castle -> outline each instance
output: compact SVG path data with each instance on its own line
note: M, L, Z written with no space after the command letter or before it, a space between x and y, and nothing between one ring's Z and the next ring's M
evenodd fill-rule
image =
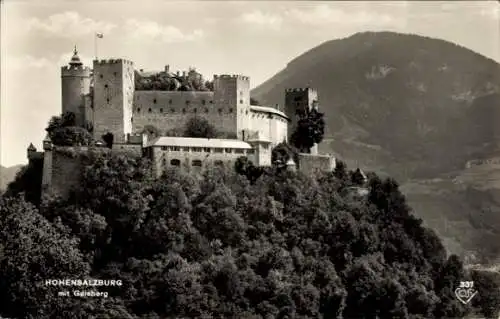
M75 46L74 53L68 66L61 67L62 103L62 113L71 112L75 115L76 126L91 127L96 145L102 145L102 135L112 134L114 142L112 148L129 150L148 157L153 163L153 171L157 177L167 168L173 166L201 169L208 163L218 165L233 164L239 156L245 156L258 166L271 166L271 149L279 143L288 141L297 123L297 117L307 109L318 108L318 96L316 91L310 88L286 90L284 110L280 110L278 104L274 107L251 105L250 100L250 77L238 75L214 75L213 81L204 82L203 77L192 68L187 72L172 73L167 65L163 71L150 73L135 69L132 61L121 59L93 60L93 70L82 64ZM54 152L52 143L48 137L43 142L44 152L37 152L32 144L28 149L28 159L43 158L43 187L54 191L66 189L68 185L57 185L70 179L75 163L69 163ZM197 138L177 137L172 133L183 129L192 117L202 117L224 134L226 138ZM316 145L306 154L300 154L297 165L301 170L312 171L317 169L330 170L335 167L335 159L328 155L318 155ZM153 129L157 135L152 138L146 132Z

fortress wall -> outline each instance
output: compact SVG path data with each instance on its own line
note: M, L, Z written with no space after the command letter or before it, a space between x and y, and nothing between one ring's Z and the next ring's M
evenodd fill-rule
M250 116L251 122L251 131L257 131L262 132L264 136L270 139L272 146L274 146L282 142L287 139L287 133L288 121L280 116L273 114L265 112L252 111Z
M319 171L331 171L335 169L335 158L330 155L314 155L303 153L299 153L299 161L298 166L300 170L306 174L313 174Z
M48 191L52 194L61 196L64 198L68 196L71 190L80 185L82 173L82 164L81 157L77 155L80 150L70 147L63 148L51 150L52 156L51 182Z
M220 104L214 101L214 92L173 91L135 91L134 98L133 129L135 133L140 133L146 125L150 125L154 126L163 134L172 129L183 129L188 120L196 115L206 119L220 131L236 133L236 109L228 105Z

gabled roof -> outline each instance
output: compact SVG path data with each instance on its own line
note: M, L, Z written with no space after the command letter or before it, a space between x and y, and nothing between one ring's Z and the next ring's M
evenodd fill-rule
M253 149L249 144L243 141L234 139L218 139L198 138L176 137L157 137L147 143L145 147L149 147L152 146L156 147L161 146L168 146L191 147L201 147L224 148L249 149Z

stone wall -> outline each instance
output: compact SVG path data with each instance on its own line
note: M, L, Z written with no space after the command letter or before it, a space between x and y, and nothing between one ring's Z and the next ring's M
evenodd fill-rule
M298 157L299 157L299 161L298 166L300 171L304 172L306 174L313 174L319 171L331 171L335 169L335 158L330 155L315 155L303 153L300 153Z
M85 98L90 92L90 70L88 67L76 66L65 66L61 68L61 82L62 104L62 113L69 112L74 113L77 126L83 126L88 119L85 104Z

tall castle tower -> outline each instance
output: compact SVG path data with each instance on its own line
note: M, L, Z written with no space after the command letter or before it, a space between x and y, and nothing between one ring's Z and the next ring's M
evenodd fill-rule
M88 67L84 67L80 59L75 45L74 53L68 66L63 66L61 69L62 93L62 113L71 112L75 114L76 125L83 127L85 126L87 121L91 121L91 110L89 105L85 101L90 92L90 75L91 71Z
M250 114L250 82L249 77L238 75L214 75L214 103L225 112L229 112L234 119L235 123L235 131L238 139L245 139L245 131L251 129Z
M288 141L291 141L291 136L296 129L298 120L314 108L318 109L318 94L316 90L311 88L296 88L292 89L286 89L285 94L285 113L290 119L288 130ZM317 154L318 150L316 144L310 151L311 154Z
M135 86L134 77L134 69L133 62L121 59L113 59L109 60L94 60L93 66L94 88L93 95L94 117L94 139L101 140L103 135L109 133L113 134L115 143L122 143L126 142L126 135L132 133L132 116L133 98Z

